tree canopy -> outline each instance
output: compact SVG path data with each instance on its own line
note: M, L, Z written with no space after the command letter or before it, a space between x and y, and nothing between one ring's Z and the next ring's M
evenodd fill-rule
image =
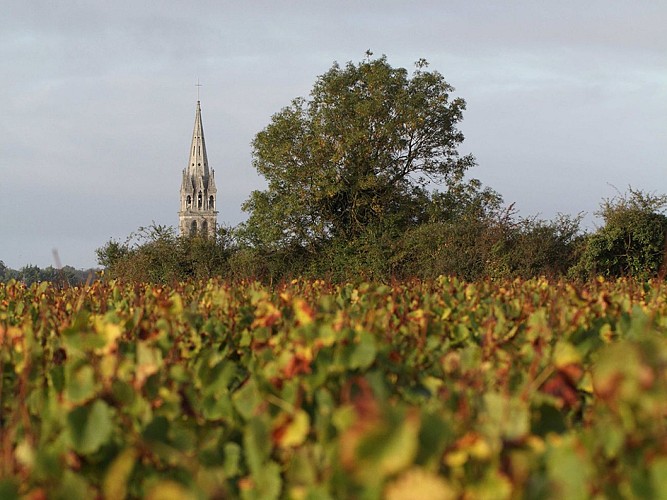
M657 195L630 188L629 193L605 200L596 214L604 220L604 225L589 237L584 251L576 272L590 275L621 276L632 276L640 278L647 278L665 272L667 240L667 216L663 213L667 207L667 195Z
M457 150L464 136L456 127L466 106L463 99L451 97L452 88L440 73L427 70L427 62L420 59L411 75L405 68L393 68L384 57L373 59L369 56L360 63L335 64L317 79L308 99L298 98L272 117L270 124L256 136L253 142L253 165L268 182L268 190L253 192L243 207L251 215L244 227L246 237L255 244L270 248L301 247L315 252L320 243L335 239L350 240L358 237L371 227L389 227L399 231L427 216L430 193L426 188L431 183L454 185L462 181L465 171L474 164L473 156L460 156Z

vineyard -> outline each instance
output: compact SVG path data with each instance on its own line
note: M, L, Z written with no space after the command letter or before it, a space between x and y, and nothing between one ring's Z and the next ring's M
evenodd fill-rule
M433 281L346 285L297 280L271 289L257 283L187 282L172 287L99 282L83 287L58 288L45 283L27 287L15 282L0 286L0 498L228 498L273 499L384 498L388 499L658 497L667 495L667 285L624 280L579 285L543 280L465 283L452 277Z

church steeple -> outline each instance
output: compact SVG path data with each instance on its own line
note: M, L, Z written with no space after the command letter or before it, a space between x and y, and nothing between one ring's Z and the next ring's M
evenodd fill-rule
M209 175L208 161L206 151L203 127L201 116L201 108L200 101L197 101L194 127L191 145L190 162L188 167L193 175L204 177L208 177Z
M202 122L200 101L197 100L195 120L189 156L188 166L183 171L183 176L180 196L181 200L181 209L179 213L179 231L182 236L195 234L210 236L214 235L217 223L216 198L217 192L214 179L214 171L209 169Z

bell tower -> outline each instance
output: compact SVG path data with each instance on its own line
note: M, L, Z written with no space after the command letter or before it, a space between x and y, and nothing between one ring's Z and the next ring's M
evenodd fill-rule
M215 236L217 223L216 196L217 192L214 179L214 171L209 169L202 123L200 101L197 101L194 127L187 168L184 169L180 194L179 231L180 236Z

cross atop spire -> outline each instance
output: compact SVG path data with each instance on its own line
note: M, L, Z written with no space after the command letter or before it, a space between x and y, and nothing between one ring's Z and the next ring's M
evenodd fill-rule
M199 96L200 91L200 87L203 86L199 81L199 78L197 78L197 82L195 85L197 88L197 100L199 103L200 99L200 94Z

